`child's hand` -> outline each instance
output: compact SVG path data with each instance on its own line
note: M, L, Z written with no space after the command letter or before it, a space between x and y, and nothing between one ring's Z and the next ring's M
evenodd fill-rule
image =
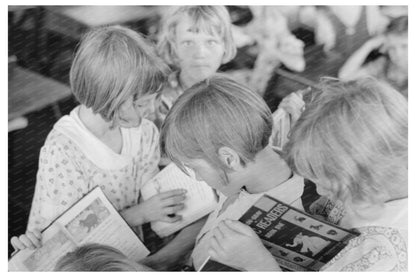
M368 47L368 52L371 52L372 50L379 49L380 53L385 53L387 49L384 47L386 39L385 36L380 35L370 39L365 43L365 46Z
M280 104L278 108L282 108L283 109L291 115L291 123L292 127L294 123L298 120L302 113L305 103L303 100L301 91L297 91L290 94L285 97Z
M144 223L149 222L155 221L174 222L178 221L182 219L182 217L176 214L179 211L183 210L185 206L183 202L186 198L186 190L182 189L176 189L157 194L139 204L138 207L140 209L140 213L143 215Z
M26 232L26 234L23 234L18 237L15 236L11 238L11 244L16 252L27 248L31 249L35 249L41 247L41 240L42 236L41 232L37 229L34 229L33 232L29 231Z
M243 269L249 271L280 271L280 267L274 259L270 252L265 248L260 239L250 227L238 221L225 220L219 223L218 227L214 228L214 235L211 239L210 244L209 254L211 258L217 261L239 269Z

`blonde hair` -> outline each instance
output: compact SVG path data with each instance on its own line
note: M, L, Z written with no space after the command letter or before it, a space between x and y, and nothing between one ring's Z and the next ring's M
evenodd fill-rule
M272 119L271 112L262 98L248 88L221 74L215 74L211 78L196 84L179 97L168 114L162 127L160 138L162 151L181 168L184 169L182 162L191 159L203 159L216 168L222 169L225 174L228 169L218 157L218 150L222 147L228 147L236 151L240 157L242 165L254 160L255 155L267 145L272 129Z
M164 18L161 29L161 33L157 45L158 53L168 64L176 66L177 57L175 47L176 27L182 19L188 17L194 23L194 32L205 32L212 35L216 32L224 41L225 51L223 59L224 63L228 62L234 58L236 54L236 45L235 45L231 29L231 20L227 9L223 6L176 6L169 9Z
M72 91L79 102L92 109L94 113L98 113L107 121L114 121L121 104L130 97L135 95L140 96L157 91L165 81L169 72L169 68L157 55L153 46L149 43L138 33L128 28L120 26L107 26L93 29L83 36L70 70L70 83Z
M104 245L92 243L93 244L86 244L77 248L73 251L60 258L55 267L54 271L149 271L147 267L140 265L129 259L122 253L116 249L112 247Z
M346 82L335 80L324 80L319 90L313 91L311 101L291 132L290 139L284 149L284 156L290 167L300 175L330 189L335 197L343 201L381 203L388 199L391 192L398 191L404 188L398 188L399 184L407 183L408 134L407 101L401 94L388 85L370 78Z

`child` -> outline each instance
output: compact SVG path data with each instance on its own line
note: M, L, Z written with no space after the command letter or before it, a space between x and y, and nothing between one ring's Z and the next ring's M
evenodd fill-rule
M321 89L315 92L294 128L285 150L285 159L295 172L316 183L319 193L332 199L341 200L347 212L339 224L346 228L356 228L361 234L358 238L352 239L346 247L322 268L323 271L407 271L408 222L408 124L407 101L401 94L387 85L372 79L363 79L349 82L330 81L323 84ZM251 228L237 221L227 221L219 224L219 228L213 231L215 235L211 242L210 254L213 259L241 269L253 271L269 271L280 270L279 266Z
M197 179L205 181L208 185L222 193L217 209L212 212L197 238L195 247L192 256L194 268L199 268L208 256L209 241L213 234L213 230L222 219L238 219L264 192L302 210L300 198L303 187L303 179L293 174L278 152L275 152L269 144L269 139L272 129L272 121L271 112L261 97L244 86L219 74L195 85L180 96L168 114L161 131L161 145L162 149L172 161L185 171L184 166L192 169Z
M157 47L160 55L166 62L174 68L174 72L169 76L167 85L162 92L161 101L162 103L158 113L153 118L157 126L160 126L168 111L177 98L188 88L196 83L209 77L215 73L221 65L233 59L236 54L236 48L231 31L231 20L227 9L223 6L178 6L169 10L163 22L161 33Z
M339 71L339 78L346 80L352 80L367 75L373 76L377 78L388 82L400 92L407 97L408 85L408 16L402 16L392 20L388 26L383 36L374 37L368 41L349 58ZM376 50L383 54L374 60L365 63L370 53Z
M145 266L128 259L123 253L112 247L93 243L94 244L86 244L79 247L67 254L58 261L55 267L54 271L151 271L151 269Z
M159 194L146 201L139 203L141 186L158 172L158 163L160 155L158 142L159 134L153 123L143 118L143 110L154 97L169 72L168 68L156 54L152 46L135 31L119 26L110 26L93 29L84 36L76 53L70 72L70 81L72 92L80 103L70 114L61 118L54 126L40 152L37 180L26 235L12 238L11 242L16 250L40 246L41 230L45 228L71 206L96 186L100 186L110 201L121 214L129 225L141 233L141 225L147 222L159 220L173 222L182 219L178 216L168 216L184 208L185 190L174 190Z

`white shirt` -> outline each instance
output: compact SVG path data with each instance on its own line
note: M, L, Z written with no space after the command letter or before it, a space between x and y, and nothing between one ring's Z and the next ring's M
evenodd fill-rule
M196 244L191 257L195 269L199 269L208 257L209 242L211 237L213 236L213 230L222 220L227 219L237 220L260 198L265 194L269 195L300 210L304 210L301 202L301 198L304 186L304 179L296 175L295 174L292 178L272 189L263 193L251 194L245 191L240 191L238 198L223 211L220 213L223 205L227 198L221 194L217 208L211 213L196 239Z

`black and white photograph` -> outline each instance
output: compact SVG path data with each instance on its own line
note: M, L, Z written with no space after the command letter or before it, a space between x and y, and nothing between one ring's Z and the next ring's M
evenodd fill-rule
M300 4L283 2L231 4L195 3L188 5L172 2L163 4L139 1L132 3L8 4L7 45L8 124L7 149L7 216L7 272L81 271L236 272L240 271L255 272L410 272L409 221L415 223L408 214L409 142L408 122L409 80L409 3L402 1L358 4L345 1L333 5L311 2Z

